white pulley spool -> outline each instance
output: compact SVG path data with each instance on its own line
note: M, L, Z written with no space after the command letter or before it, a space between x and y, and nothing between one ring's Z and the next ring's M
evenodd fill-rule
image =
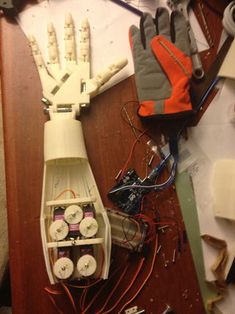
M222 22L223 26L227 32L227 33L233 37L235 37L235 1L231 1L227 7L226 7L224 11L223 16Z
M51 224L49 229L49 233L53 240L59 241L64 239L68 234L69 230L67 223L62 220L56 220Z
M80 275L87 277L93 275L95 272L97 267L97 263L95 259L92 255L88 254L86 254L84 255L78 259L77 265L77 269Z
M53 267L53 271L56 277L60 279L65 279L69 278L72 274L74 269L74 265L71 259L70 259L66 257L61 257L54 263Z
M76 205L75 204L67 207L64 213L64 217L67 223L72 224L77 224L82 220L83 216L83 212L82 208L78 205Z
M98 230L98 224L96 220L94 218L90 217L87 217L83 219L80 224L80 231L83 236L87 238L89 238L95 236Z

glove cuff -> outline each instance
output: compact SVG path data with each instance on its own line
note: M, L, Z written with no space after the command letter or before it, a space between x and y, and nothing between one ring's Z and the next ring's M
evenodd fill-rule
M165 116L168 117L172 117L172 115L183 115L188 114L193 112L189 94L189 80L185 77L179 80L173 87L171 96L169 98L162 100L149 100L141 101L138 113L141 117L157 117L161 118Z

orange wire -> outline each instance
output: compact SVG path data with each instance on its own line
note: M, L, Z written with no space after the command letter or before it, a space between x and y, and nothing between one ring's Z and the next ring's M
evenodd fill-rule
M89 289L90 288L85 288L82 293L82 294L80 298L80 307L83 312L84 309L86 296Z
M132 286L134 283L143 265L145 259L143 256L140 261L137 269L136 272L133 277L130 283L124 291L120 297L114 305L108 310L102 313L103 314L107 314L111 312L116 308L119 303L123 298Z
M109 282L116 274L122 267L122 265L121 265L115 269L109 277L108 281L107 279L105 283L102 287L101 287L97 293L92 299L88 305L85 309L86 310L83 310L82 314L85 314L95 301L103 291L105 289Z
M61 295L64 293L62 291L56 290L51 289L47 287L45 287L44 290L48 293L55 295Z
M64 190L56 196L55 200L56 200L64 194L64 193L69 192L73 195L73 198L76 198L76 196L75 192L71 189L66 189Z
M70 287L81 289L87 288L91 287L95 285L104 279L99 278L97 279L90 284L85 285L81 286L83 285L75 285L67 283L66 285Z
M57 304L52 295L63 295L63 292L58 290L54 290L48 287L45 287L44 289L47 293L47 295L49 298L51 302L59 314L64 314L63 311L61 311Z
M135 218L140 219L147 223L149 228L148 229L147 235L146 235L145 239L145 243L148 243L152 241L153 240L154 240L156 233L156 231L153 219L150 217L143 214L139 214L135 215Z
M136 144L138 143L140 139L148 130L149 129L147 129L143 131L137 138L132 145L130 152L126 161L122 169L120 176L120 178L122 178L130 161L132 157Z
M53 297L51 296L53 295L47 294L51 302L55 308L58 314L64 314L64 312L60 310L60 309L56 303Z
M150 270L148 274L137 291L136 292L122 307L118 314L121 314L127 305L131 303L137 296L145 285L148 280L150 277L153 271L154 266L156 258L158 245L158 238L156 235L155 240L154 252L151 265Z
M176 222L174 221L162 221L156 222L150 217L146 215L142 214L139 214L135 215L135 217L137 220L138 218L143 220L148 224L149 228L148 232L145 239L145 243L149 243L150 241L154 240L156 232L155 227L157 225L170 225L175 226L176 224ZM178 229L178 226L177 227Z
M76 314L78 313L74 300L70 291L66 285L61 281L60 283L65 291L67 296L68 296L68 298L71 304L75 314Z
M99 310L98 311L96 314L102 314L102 312L105 308L110 300L110 299L113 295L116 289L119 285L124 276L125 275L129 265L127 264L125 267L124 271L122 273L117 282L113 288L111 292L108 297L107 297L105 302L101 309Z

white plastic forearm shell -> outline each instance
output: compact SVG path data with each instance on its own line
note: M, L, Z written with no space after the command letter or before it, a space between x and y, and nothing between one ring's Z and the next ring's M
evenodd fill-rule
M81 123L80 121L71 119L55 119L46 122L44 132L44 158L45 162L57 159L68 158L78 158L87 159L87 155L85 147Z

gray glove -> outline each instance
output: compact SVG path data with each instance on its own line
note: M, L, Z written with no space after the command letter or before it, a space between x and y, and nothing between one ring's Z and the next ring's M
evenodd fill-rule
M192 73L192 68L190 56L190 45L186 21L183 15L177 11L172 13L171 18L166 8L158 8L156 12L155 22L149 13L145 13L140 21L140 30L135 26L131 26L130 31L130 40L133 56L136 84L140 106L138 112L140 116L145 117L157 116L164 117L182 113L191 112L192 108L189 95L189 83Z

